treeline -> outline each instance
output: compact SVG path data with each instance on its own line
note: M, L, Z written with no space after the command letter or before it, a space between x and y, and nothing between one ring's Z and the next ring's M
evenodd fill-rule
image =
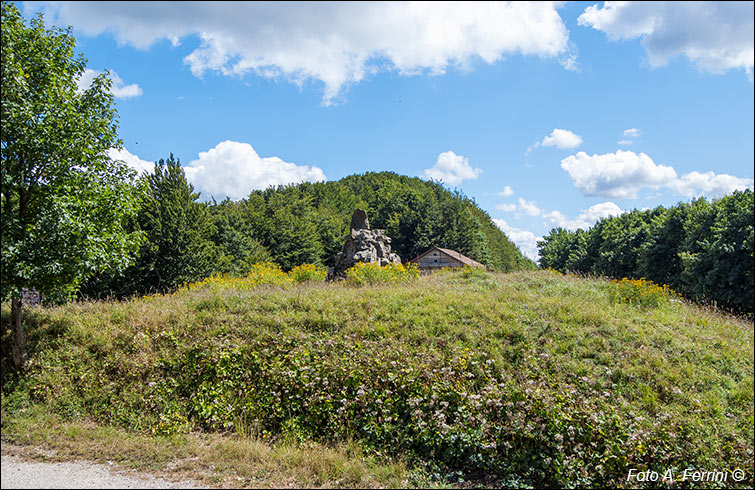
M754 210L753 192L747 189L710 202L703 198L668 208L660 207L644 211L635 210L617 217L602 219L592 229L572 232L559 228L553 229L538 245L540 253L540 266L557 270L608 276L614 278L646 278L660 284L665 284L694 301L713 303L730 310L752 314L754 297L753 276L753 232Z
M82 294L89 297L124 296L174 290L183 283L196 281L215 273L244 275L255 262L273 261L286 270L307 263L329 267L342 246L354 208L366 209L371 227L385 229L392 240L392 247L406 262L433 245L454 249L496 270L507 271L536 268L474 202L458 192L451 192L439 184L388 172L353 175L334 182L297 184L251 192L247 198L237 201L203 203L187 180L178 160L171 154L167 160L159 160L152 173L139 179L141 200L139 213L128 228L142 233L143 239L136 261L124 271L95 276L82 285Z

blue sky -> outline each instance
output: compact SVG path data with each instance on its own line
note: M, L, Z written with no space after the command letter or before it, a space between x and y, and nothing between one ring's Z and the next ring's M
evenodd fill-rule
M336 180L351 174L383 170L438 180L476 200L528 257L536 258L536 240L554 227L589 227L600 217L707 196L713 199L737 189L753 188L753 2L528 3L420 3L66 2L21 2L26 17L42 9L47 25L73 26L78 49L88 60L83 87L94 73L110 69L124 149L112 154L140 170L173 153L183 163L188 177L204 199L243 198L253 189L301 181Z

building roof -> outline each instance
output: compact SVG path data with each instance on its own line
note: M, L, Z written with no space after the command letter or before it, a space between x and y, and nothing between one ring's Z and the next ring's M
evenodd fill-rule
M428 250L408 262L418 263L420 259L434 250L437 250L457 260L463 264L474 267L485 267L484 265L456 251L449 249L442 248L433 246Z

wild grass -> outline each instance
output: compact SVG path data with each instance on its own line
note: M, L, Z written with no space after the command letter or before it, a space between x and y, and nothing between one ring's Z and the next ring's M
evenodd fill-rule
M28 315L30 364L23 378L3 374L3 437L21 438L23 411L42 410L68 424L83 420L143 437L171 438L189 434L222 434L271 445L336 447L347 443L382 462L403 462L416 473L447 482L483 477L498 486L642 486L641 482L627 482L628 469L663 471L669 468L744 469L746 487L753 483L753 323L687 304L669 295L650 302L618 300L621 286L611 281L578 278L547 271L501 274L464 270L441 272L400 282L353 283L284 282L237 286L217 281L188 286L173 295L155 296L118 303L84 302L35 310Z
M366 453L354 443L344 443L324 445L315 443L295 444L280 441L274 444L256 439L229 434L194 433L157 436L130 431L85 420L63 420L40 406L11 418L3 428L3 454L14 454L28 459L53 462L83 459L106 464L115 469L153 473L169 480L192 480L200 484L225 488L394 488L404 487L435 488L439 485L409 471L404 464L386 462Z

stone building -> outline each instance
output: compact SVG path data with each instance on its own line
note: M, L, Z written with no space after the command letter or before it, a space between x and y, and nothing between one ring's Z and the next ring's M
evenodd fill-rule
M419 270L425 272L435 270L446 267L451 268L455 268L467 266L475 267L486 268L484 265L456 251L438 247L432 247L408 262L418 265Z

